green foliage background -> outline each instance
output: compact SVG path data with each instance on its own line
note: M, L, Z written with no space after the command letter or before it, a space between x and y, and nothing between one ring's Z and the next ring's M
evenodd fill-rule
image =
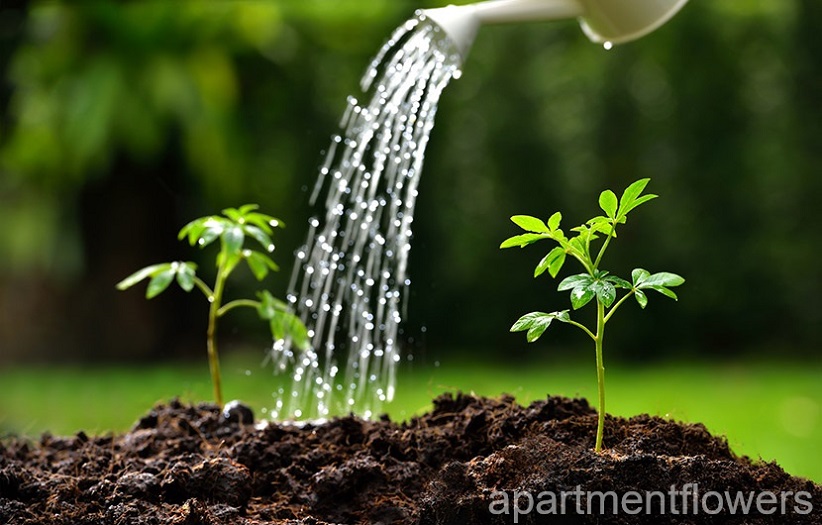
M596 196L605 188L620 190L633 180L651 176L649 190L662 196L639 212L609 256L615 271L667 268L687 278L678 303L663 301L647 312L628 307L609 334L609 355L640 359L703 354L710 357L762 353L780 356L818 356L822 322L822 285L819 268L822 131L822 4L816 0L737 0L717 3L694 0L671 22L648 38L607 51L588 42L573 21L482 28L462 75L445 91L420 188L410 270L412 285L406 334L410 350L425 358L447 347L491 358L540 352L506 330L522 311L556 309L566 300L549 278L531 280L532 269L543 253L497 250L501 240L515 233L506 218L519 213L543 217L558 209L574 224L595 213ZM174 293L146 303L141 293L117 294L114 284L140 266L193 255L175 241L175 232L191 218L244 202L260 202L262 210L287 221L273 257L285 270L268 283L278 297L285 291L295 248L301 243L311 211L307 203L318 165L349 94L357 94L359 75L390 32L418 8L440 6L447 2L396 0L275 0L239 2L34 2L22 9L0 8L0 364L25 360L132 359L203 354L204 315L197 299ZM250 325L234 324L235 336L265 347L267 335ZM557 346L577 344L575 337L556 330Z

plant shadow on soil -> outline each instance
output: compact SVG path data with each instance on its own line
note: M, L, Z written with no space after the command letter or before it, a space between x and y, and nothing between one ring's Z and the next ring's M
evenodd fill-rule
M495 399L448 393L434 400L434 410L403 423L345 417L314 425L254 425L234 414L227 418L214 404L184 405L178 401L157 405L125 434L93 437L80 433L67 439L44 434L37 443L11 437L0 444L0 523L19 524L294 524L354 523L463 524L531 523L598 524L736 523L741 524L822 524L818 505L822 505L822 486L788 475L776 463L761 463L734 455L723 438L712 436L702 425L677 423L643 414L629 419L607 417L604 454L592 452L597 416L586 400L550 397L523 408L510 395ZM584 491L614 492L620 498L633 491L642 494L684 487L693 483L701 495L741 491L745 494L772 493L776 502L746 514L731 514L726 506L717 514L675 512L661 500L633 515L598 501L588 512L588 499L566 506L533 506L532 512L515 515L512 501L505 514L500 493L526 492L539 502L538 494ZM718 511L716 498L709 500L709 510ZM529 503L522 498L517 505L525 511Z

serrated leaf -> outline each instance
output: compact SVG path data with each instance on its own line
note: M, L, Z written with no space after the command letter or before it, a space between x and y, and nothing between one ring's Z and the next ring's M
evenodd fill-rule
M585 288L579 287L571 290L570 298L573 309L576 310L584 306L593 299L596 295L595 291L589 287Z
M648 301L646 294L643 291L639 290L635 290L635 296L637 301L640 306L640 307L644 309L647 305Z
M635 268L632 272L632 276L633 286L637 287L641 284L650 276L650 272L644 269L640 268Z
M570 276L567 277L560 282L557 289L559 291L565 291L580 287L586 287L591 285L595 280L588 274L583 273Z
M515 247L524 247L537 241L548 237L542 234L526 233L528 234L523 234L512 237L502 242L500 246L501 249Z
M536 278L547 270L549 270L550 276L555 277L561 268L565 260L565 251L560 247L555 247L542 259L535 269L534 274L535 279Z
M548 220L547 223L548 228L552 231L556 230L559 226L561 221L562 216L560 212L554 212Z
M618 205L617 196L610 190L605 190L600 194L599 201L600 208L606 213L609 218L615 219Z
M145 267L132 274L115 285L118 290L125 290L141 281L171 267L171 263L162 263Z
M511 217L511 221L513 222L525 231L537 233L549 233L549 229L542 220L528 215L517 215Z
M146 298L150 299L158 295L168 288L168 287L175 277L176 271L169 263L168 268L158 273L154 274L147 288L146 294Z

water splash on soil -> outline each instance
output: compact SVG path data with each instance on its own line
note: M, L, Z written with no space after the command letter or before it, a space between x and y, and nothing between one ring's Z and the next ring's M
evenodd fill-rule
M287 298L309 328L311 349L300 353L286 342L276 344L271 353L276 371L290 375L290 387L281 389L271 416L275 418L323 418L352 411L369 419L395 394L397 366L401 359L398 337L407 299L405 292L410 283L407 274L417 189L440 95L451 79L461 76L459 53L441 29L419 14L398 28L376 55L360 81L366 104L350 96L340 126L343 132L333 137L311 197L311 204L321 203L322 213L310 219L306 243L296 252L296 261Z

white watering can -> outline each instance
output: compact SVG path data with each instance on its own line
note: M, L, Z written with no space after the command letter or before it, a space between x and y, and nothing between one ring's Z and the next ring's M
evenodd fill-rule
M687 0L489 0L480 3L423 10L423 14L442 28L456 45L463 58L467 55L480 25L485 24L575 18L579 18L583 32L595 43L618 44L639 38L653 31L665 23L683 7Z

